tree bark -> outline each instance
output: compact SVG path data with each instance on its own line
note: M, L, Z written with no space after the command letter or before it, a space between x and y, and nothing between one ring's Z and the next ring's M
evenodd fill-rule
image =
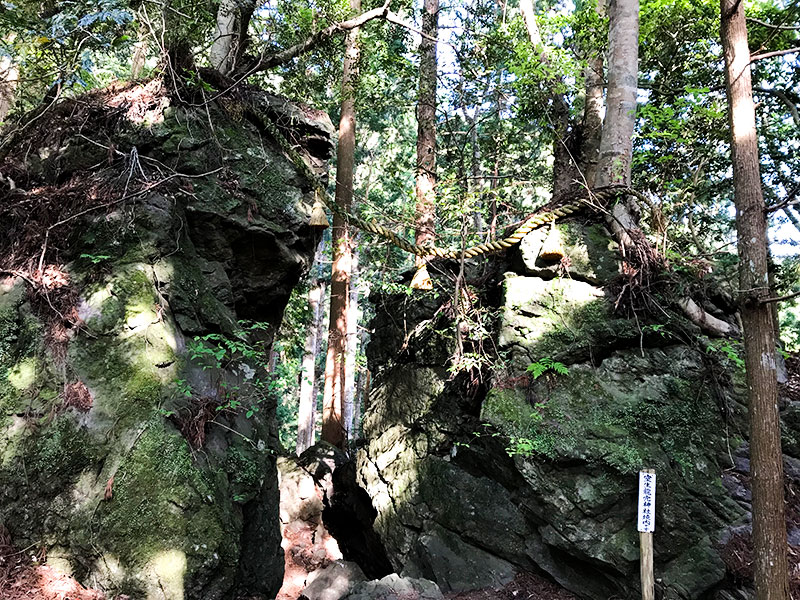
M13 107L15 100L15 96L19 75L17 67L12 61L11 56L2 56L0 59L0 123L3 122Z
M298 432L296 450L298 455L314 444L316 392L316 358L318 354L324 325L324 303L326 287L326 282L318 276L308 293L308 301L312 315L312 319L306 339L302 361L300 391L298 413ZM321 261L324 242L320 242L315 257L315 262L318 266Z
M354 404L355 392L356 362L358 346L358 267L359 253L354 250L352 254L352 268L349 295L349 302L347 316L347 333L345 367L345 386L344 413L344 422L348 440L353 439Z
M150 45L149 42L150 38L150 34L145 23L140 23L137 34L138 39L134 46L134 50L131 63L131 80L135 80L140 77L144 68Z
M235 71L238 62L244 52L247 42L247 32L252 15L256 7L255 0L221 0L218 9L216 19L216 34L209 53L209 61L213 67L223 75L229 75Z
M350 233L346 222L337 212L334 216L332 232L333 246L333 264L332 271L328 347L326 360L321 439L343 449L346 444L346 432L343 411L345 396L345 379L347 335L347 321L352 255ZM335 201L345 212L350 212L352 204L356 118L354 97L358 73L359 48L358 39L358 28L352 28L347 34L343 66L341 111L338 144ZM349 0L352 11L360 11L360 0Z
M635 124L635 114L637 101L639 9L638 0L610 0L608 5L610 21L609 26L609 59L606 113L603 124L595 183L595 187L600 188L615 185L631 185L632 140ZM632 198L613 206L609 224L624 251L633 244L628 231L638 229L635 204Z
M595 185L603 122L602 116L604 81L604 61L601 53L591 54L595 49L588 49L589 54L584 72L584 79L585 97L582 128L582 143L580 157L580 169L583 174L583 184L591 188ZM604 17L606 9L604 0L598 0L595 9L600 17Z
M560 89L564 83L560 77L549 75L544 83L549 89L549 95L551 106L550 120L553 133L553 179L552 196L554 200L560 200L569 196L574 186L574 182L578 175L578 165L575 159L576 154L572 137L570 109ZM550 69L550 57L543 43L536 19L533 0L520 0L520 10L525 24L529 39L535 51L539 53L539 59L546 69Z
M776 343L770 306L762 302L769 295L767 248L768 243L765 210L759 166L760 162L750 70L750 62L744 6L742 0L721 0L721 35L725 58L727 88L737 223L739 263L740 310L744 331L745 363L749 402L751 479L753 504L754 574L757 600L785 600L789 598L787 560L787 540L784 514L783 471L777 393Z
M418 131L417 140L416 193L415 238L416 245L433 244L435 233L436 146L437 43L439 0L425 0L422 18L422 35L419 48L420 59L419 74L419 86L417 110ZM419 258L416 263L421 264Z
M368 11L350 19L329 26L315 33L305 40L273 55L267 56L263 55L257 59L255 65L249 70L249 74L267 70L285 63L311 50L335 35L342 32L352 32L371 20L381 18L388 19L391 14L389 10L389 0L383 6ZM396 22L400 19L395 18L392 22Z

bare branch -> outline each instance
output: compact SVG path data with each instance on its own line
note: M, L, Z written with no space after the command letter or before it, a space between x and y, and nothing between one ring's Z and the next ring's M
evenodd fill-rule
M792 190L788 192L784 201L772 206L767 206L765 210L768 213L783 209L785 207L794 205L800 203L800 199L796 199L795 197L800 191L800 182Z
M790 54L800 52L800 47L795 47L787 49L778 51L768 52L751 56L750 63L754 62L758 60L776 57Z
M449 46L451 45L441 40L426 33L403 20L399 15L388 10L384 18L389 22L395 24L421 36L426 39L435 43L441 43Z
M302 42L270 56L261 56L255 66L248 71L248 75L267 70L285 63L314 48L336 34L352 30L374 19L387 17L391 0L386 0L383 6L368 11L350 19L333 24L317 32Z
M747 21L759 24L773 29L782 30L800 30L800 25L795 25L791 26L781 25L774 24L751 17L747 17Z
M800 128L800 116L796 105L788 96L785 92L776 89L760 88L753 88L754 92L764 93L775 96L777 98L787 107L791 114L796 126Z
M795 292L784 296L761 300L761 304L766 304L770 303L786 301L800 296L800 290Z

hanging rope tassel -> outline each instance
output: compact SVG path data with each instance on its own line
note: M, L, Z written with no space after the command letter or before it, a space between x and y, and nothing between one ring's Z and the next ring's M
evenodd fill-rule
M428 271L426 263L423 263L417 270L410 284L411 289L424 290L432 290L433 288L432 280Z
M315 201L313 206L309 224L313 228L321 230L324 230L330 227L324 208L322 201L320 200L318 191L315 191Z
M543 244L539 255L543 260L550 261L560 261L565 255L564 249L562 244L561 233L555 226L555 221L551 221L549 232Z

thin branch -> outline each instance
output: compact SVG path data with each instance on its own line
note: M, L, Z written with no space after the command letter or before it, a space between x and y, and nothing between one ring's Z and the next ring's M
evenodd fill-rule
M786 93L780 90L764 88L753 88L753 91L772 95L779 99L787 108L791 114L796 126L800 129L800 116L796 104L790 99Z
M435 43L450 46L452 45L428 34L410 24L405 21L397 14L391 11L387 11L384 18L389 22L395 24L421 36L426 39Z
M753 55L751 56L750 63L752 63L758 60L776 57L790 54L800 52L800 47L795 47L787 49L776 51Z
M800 218L794 213L794 209L788 206L787 206L782 209L785 215L789 220L798 232L800 234Z
M268 57L262 56L254 67L248 71L249 75L281 65L314 48L334 35L338 33L349 31L363 25L369 21L379 18L386 18L389 12L389 6L392 0L386 0L383 6L373 9L351 19L333 24L315 33L304 41Z
M773 29L782 30L800 30L800 25L787 26L774 24L751 17L747 17L746 20L750 22L756 23Z
M105 203L87 208L61 220L49 226L46 231L43 246L38 263L38 271L42 274L45 255L47 249L50 231L55 228L93 211L113 206L126 200L146 194L155 188L170 180L178 177L189 178L200 178L208 176L220 171L225 167L220 167L211 171L202 174L194 175L175 173L163 179L153 183L138 191L126 194L115 200Z
M766 207L766 212L769 213L779 210L783 209L785 207L794 205L799 203L800 199L795 199L795 197L800 191L800 182L786 195L786 199L782 202L776 205Z
M800 296L800 290L793 293L784 296L765 299L760 302L761 304L765 304L784 301L792 299L796 297Z

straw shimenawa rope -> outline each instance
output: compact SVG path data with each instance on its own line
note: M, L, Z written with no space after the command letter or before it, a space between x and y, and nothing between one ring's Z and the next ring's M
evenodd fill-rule
M534 214L525 221L510 235L500 240L473 245L463 250L444 249L433 246L423 246L412 243L388 229L374 222L365 220L342 209L329 196L318 176L314 174L302 156L294 149L269 116L259 115L265 127L286 153L295 166L311 181L315 191L315 203L312 215L312 225L319 227L327 227L327 221L324 217L323 205L340 216L349 224L387 240L398 248L419 257L428 258L432 257L453 259L461 257L470 258L484 254L502 251L519 243L529 232L568 216L587 206L607 203L622 195L631 195L641 199L645 199L640 192L625 186L615 186L589 192L587 198L581 198L569 201L557 207Z

